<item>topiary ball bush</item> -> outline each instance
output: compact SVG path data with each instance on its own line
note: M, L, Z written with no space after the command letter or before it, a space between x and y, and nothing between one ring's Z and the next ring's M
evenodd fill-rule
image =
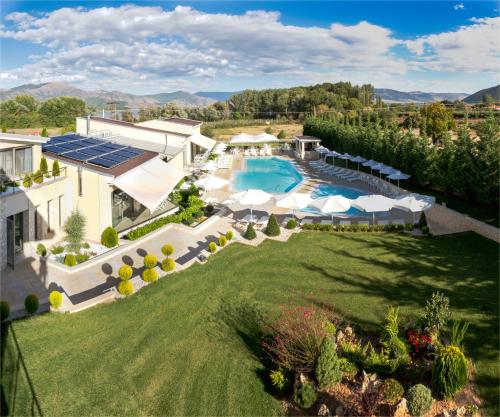
M10 306L8 302L6 301L0 301L0 321L4 321L5 320L9 317L10 313Z
M47 249L46 248L42 243L38 243L36 251L37 254L43 257L45 257L47 253Z
M118 285L118 291L121 295L126 296L133 294L134 290L134 289L133 285L131 281L123 280Z
M64 260L64 265L69 266L67 267L72 267L76 265L77 265L77 261L75 255L71 254L66 254Z
M317 399L317 394L314 385L311 383L307 382L294 388L293 398L297 405L304 409L308 409L313 406Z
M421 384L417 384L409 389L406 395L408 411L412 417L421 417L431 409L433 398L430 389L425 386Z
M163 271L167 272L175 270L176 266L174 259L170 258L165 258L162 262L162 266L161 266Z
M105 228L102 233L101 236L101 244L106 247L108 248L112 248L118 245L118 241L119 241L117 232L114 228L109 226L109 227Z
M145 269L142 274L142 278L144 281L149 283L152 282L156 281L158 279L158 275L155 269Z
M226 235L225 235L227 240L229 241L230 240L234 237L234 232L232 230L228 230L226 233Z
M439 354L434 367L432 377L433 385L436 392L443 398L451 398L454 394L463 389L467 382L467 360L461 350L457 346L449 345L440 350Z
M292 230L296 228L297 226L297 221L293 219L289 219L286 225L286 227L287 229Z
M214 210L214 206L211 204L207 204L205 208L206 213L211 214Z
M215 242L210 242L208 246L208 249L211 253L215 253L217 249L217 246Z
M118 274L121 279L121 280L125 281L129 280L132 276L133 272L133 270L131 266L124 264L126 265L121 266L118 271Z
M86 249L90 249L90 244L88 242L84 242L83 244L82 242L82 248Z
M29 314L33 314L37 312L39 307L39 301L38 297L34 294L29 294L25 299L24 304L25 308L28 313Z
M280 228L278 223L274 214L271 214L269 218L265 232L267 236L279 236L280 234Z
M257 235L253 226L252 223L249 223L247 227L247 229L244 235L245 239L250 240L251 240L255 239Z
M63 299L62 294L61 292L54 290L49 295L49 302L51 306L55 309L59 309L61 307Z
M394 405L399 402L402 398L404 394L404 389L402 385L396 380L391 377L383 382L382 389L382 393L384 401L391 405Z
M155 267L157 264L157 258L152 254L148 254L144 256L144 265L145 267L150 269Z
M324 389L332 386L341 381L342 375L340 368L339 358L338 358L335 345L330 337L325 337L321 344L315 372L316 379L320 388Z
M220 236L218 240L219 245L220 247L224 247L227 243L227 238L224 236Z
M163 245L161 249L162 253L166 256L170 256L173 254L174 250L173 246L172 245L167 243L168 244Z

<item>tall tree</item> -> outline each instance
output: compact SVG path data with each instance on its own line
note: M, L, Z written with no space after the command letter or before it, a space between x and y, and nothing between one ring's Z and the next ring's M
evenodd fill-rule
M452 111L441 103L432 103L423 106L420 110L420 128L422 133L432 138L434 144L445 138L449 131L455 127L455 124Z

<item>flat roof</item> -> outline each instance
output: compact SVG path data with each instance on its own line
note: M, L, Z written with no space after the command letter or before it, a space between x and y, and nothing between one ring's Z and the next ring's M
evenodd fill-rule
M202 122L197 120L185 118L175 117L171 117L165 120L165 121L174 123L186 125L191 126L197 126L202 124Z
M13 141L23 142L36 143L46 143L49 139L50 138L40 136L38 135L28 135L9 133L0 133L0 140Z
M183 151L183 147L177 147L144 140L137 139L119 135L114 136L103 138L98 138L104 141L108 141L116 143L130 146L164 155L171 157L173 157Z

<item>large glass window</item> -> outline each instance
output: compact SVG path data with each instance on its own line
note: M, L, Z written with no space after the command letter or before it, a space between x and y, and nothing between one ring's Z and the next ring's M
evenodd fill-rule
M14 174L13 155L12 149L10 149L6 150L0 151L0 177L3 176L11 176Z
M27 148L15 149L15 172L16 176L20 176L26 173L33 172L32 159L32 147Z

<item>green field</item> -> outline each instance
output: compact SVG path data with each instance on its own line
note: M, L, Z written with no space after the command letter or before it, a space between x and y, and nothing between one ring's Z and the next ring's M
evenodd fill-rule
M471 234L438 238L418 238L396 234L330 234L319 232L303 232L284 243L268 241L256 248L235 244L212 257L206 266L196 265L184 272L169 276L128 299L71 315L49 314L13 323L45 416L135 415L278 415L283 413L280 401L267 392L262 375L263 367L257 355L259 342L255 335L255 311L269 313L284 304L328 303L354 324L357 331L377 331L389 305L400 306L402 316L418 312L433 291L440 290L450 297L455 317L469 320L471 324L465 343L467 355L472 357L476 370L476 381L486 402L486 415L498 415L498 349L499 345L498 286L498 245Z

